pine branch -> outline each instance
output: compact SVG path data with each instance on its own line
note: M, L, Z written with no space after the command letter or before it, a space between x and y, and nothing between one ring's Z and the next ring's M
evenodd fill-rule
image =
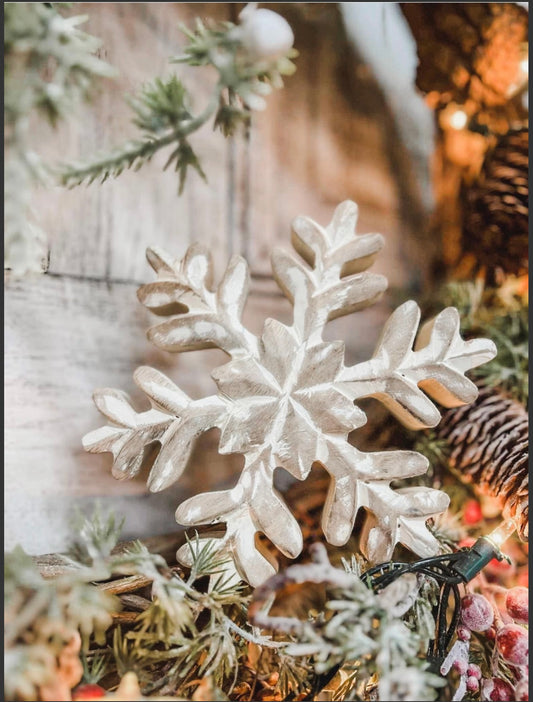
M79 30L78 26L87 20L86 16L63 17L56 8L59 3L50 4L40 3L7 3L5 10L4 35L4 53L6 64L5 120L9 135L16 129L16 125L27 118L34 109L52 124L65 117L74 103L89 96L95 79L99 77L113 77L116 73L109 65L94 55L101 44L100 40Z
M193 168L205 181L205 176L198 158L187 139L214 116L214 129L220 129L225 137L233 135L239 127L249 125L252 110L266 107L263 97L271 92L272 87L282 87L281 75L293 73L294 67L288 56L295 56L294 50L285 51L286 55L259 60L246 50L244 28L228 22L219 25L206 25L197 19L195 32L182 26L181 30L189 40L182 55L169 60L174 63L185 63L191 66L210 66L218 72L218 81L204 110L194 118L190 111L191 96L176 75L165 81L157 78L129 103L134 113L132 123L142 132L142 138L132 140L89 163L67 165L60 169L59 178L62 185L72 187L98 180L102 183L110 177L117 177L126 169L140 170L158 152L170 146L174 146L164 168L173 164L179 176L179 195L183 190L189 168Z
M116 599L96 588L89 582L95 577L106 577L109 573L80 565L78 569L56 579L43 580L30 558L19 548L5 555L5 650L6 662L4 688L7 699L43 699L39 691L43 686L55 684L59 674L58 663L66 647L79 648L81 634L87 640L92 633L102 644L102 635L111 623L111 614L117 607ZM75 668L71 666L72 686L77 683ZM82 673L80 662L79 678Z
M400 579L377 594L367 588L356 574L335 568L330 564L324 546L316 543L312 550L313 563L291 566L266 582L255 591L249 613L252 622L267 629L290 635L291 642L284 651L284 655L311 661L316 676L340 668L351 672L350 682L346 681L337 699L361 699L354 696L354 686L365 686L378 677L379 699L429 700L436 697L436 689L442 686L442 680L429 672L427 663L421 654L427 642L428 630L420 625L418 618L426 616L434 597L433 587L421 585L415 576ZM315 583L326 587L327 599L324 612L304 620L291 616L271 616L269 611L275 596L285 588L304 583L308 586ZM420 609L420 600L426 601L426 609ZM397 671L401 669L403 673L400 680Z
M117 521L113 513L106 516L103 515L98 503L89 521L82 512L78 510L73 526L76 535L73 539L71 547L67 555L71 562L89 567L104 562L110 555L117 543L124 523L124 518Z
M186 138L202 126L214 113L218 104L218 91L214 93L210 102L202 114L194 119L185 106L187 96L185 88L174 74L166 83L157 78L153 84L147 86L136 101L131 102L136 117L133 121L144 133L143 139L128 142L124 145L86 165L76 165L66 166L60 175L61 184L71 188L86 182L90 184L99 178L102 184L110 177L117 177L126 169L132 168L137 171L162 149L172 144L176 145L165 165L166 170L173 162L179 175L179 192L182 192L188 167L193 167L205 180L205 175L196 156Z
M96 684L109 672L110 666L110 652L106 650L98 649L94 652L88 651L89 652L81 651L81 659L83 667L83 682L89 684Z
M248 622L247 613L252 591L240 581L230 581L224 576L226 561L218 550L196 538L188 542L192 561L189 577L183 579L159 555L150 553L142 543L136 541L126 549L114 549L120 521L97 511L92 518L78 521L78 533L69 552L71 572L55 580L43 580L29 557L19 551L7 555L5 576L6 654L5 687L7 699L41 699L39 689L57 679L56 659L78 627L87 638L93 630L96 634L109 626L111 605L116 606L116 600L108 595L111 577L126 575L139 581L139 587L151 586L151 599L143 598L142 611L135 619L114 627L105 640L95 635L80 653L79 676L90 682L121 677L131 670L138 675L144 694L161 693L189 699L200 682L204 685L210 680L213 688L222 688L230 695L237 681L248 675L250 645L264 650L273 670L280 670L287 694L304 689L306 667L283 653L286 643L263 635ZM223 699L222 693L217 693L209 699ZM211 581L207 590L204 585L207 576Z
M223 576L226 559L212 545L197 538L187 544L192 560L189 578L183 580L170 570L162 558L149 553L140 543L112 560L113 571L148 575L152 581L152 603L135 621L129 631L115 630L113 649L118 671L135 670L147 694L164 688L174 692L184 690L198 678L210 676L216 686L224 685L230 691L235 683L238 669L245 664L248 643L276 651L281 645L253 630L247 620L247 607L250 596L250 590L239 581L228 582ZM207 575L211 580L207 591L197 586ZM154 668L162 671L154 679Z

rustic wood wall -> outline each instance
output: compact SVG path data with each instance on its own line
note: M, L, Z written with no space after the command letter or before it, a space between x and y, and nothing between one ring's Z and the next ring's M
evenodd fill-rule
M6 349L5 354L5 544L8 549L19 541L31 554L60 550L66 545L73 506L90 507L97 498L126 516L125 537L171 532L175 506L198 486L204 490L229 482L242 461L238 456L221 457L216 454L216 431L205 435L179 485L160 495L148 495L143 477L119 483L110 476L110 455L87 455L81 448L81 436L102 423L90 397L94 388L108 386L124 389L141 403L145 402L130 378L137 365L151 364L168 374L195 398L214 389L208 370L221 361L222 352L208 351L173 356L152 347L144 335L152 320L136 299L137 286L154 278L143 253L153 243L180 256L192 241L199 240L211 247L219 275L231 253L242 252L251 263L253 286L245 316L252 330L258 332L266 315L289 321L291 309L270 278L269 253L273 243L288 246L291 219L305 213L326 224L335 206L346 197L360 205L359 232L382 231L388 243L374 269L387 275L392 286L402 287L420 278L424 258L414 231L420 219L408 163L385 103L368 67L360 63L347 46L339 16L332 5L303 10L289 3L274 6L292 22L299 52L297 73L286 81L286 87L269 98L266 112L255 115L250 135L226 141L206 127L192 139L208 176L207 185L192 174L180 199L174 174L161 171L164 155L138 173L125 173L115 181L70 190L59 188L35 193L34 213L51 241L48 273L16 280L7 275L5 286ZM51 162L91 156L130 135L129 114L122 100L124 93L134 93L144 81L173 70L167 57L178 53L183 42L177 23L191 21L194 16L231 19L242 6L236 3L78 3L70 12L89 14L86 30L104 39L101 55L121 71L118 79L103 85L98 95L55 132L36 124L36 146ZM330 324L330 337L346 338L349 361L370 354L391 300L386 300L371 309ZM208 71L177 67L201 108L214 78Z

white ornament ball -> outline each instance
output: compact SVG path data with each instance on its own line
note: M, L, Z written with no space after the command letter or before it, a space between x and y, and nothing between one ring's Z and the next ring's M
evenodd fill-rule
M272 60L286 54L294 44L294 34L288 22L278 14L268 9L254 9L247 6L240 15L242 34L242 43L252 58L263 60Z

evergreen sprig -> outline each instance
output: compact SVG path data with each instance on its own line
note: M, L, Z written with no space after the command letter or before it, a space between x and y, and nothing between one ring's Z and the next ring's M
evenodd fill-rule
M112 567L115 572L147 575L152 581L152 601L149 607L139 615L134 624L128 631L118 628L114 631L113 650L117 668L121 673L131 669L137 674L146 694L157 692L176 694L202 678L210 677L214 684L231 692L247 659L248 644L275 649L277 644L253 631L247 620L247 607L251 594L250 589L239 581L230 581L225 573L223 559L209 543L203 544L196 540L190 543L193 562L189 575L185 580L168 567L164 559L151 553L139 542L126 552L113 560Z
M194 67L209 66L217 71L218 79L207 105L201 113L193 114L190 93L175 74L165 80L158 78L144 87L139 95L129 100L133 115L132 123L142 132L140 138L131 140L90 162L67 165L62 168L59 176L62 184L71 187L119 176L126 168L138 170L163 148L173 147L164 169L173 164L179 178L179 194L183 191L188 169L192 167L205 180L205 176L198 158L187 138L213 118L213 126L227 137L233 135L240 128L249 124L252 110L263 109L266 105L264 98L271 90L282 86L282 75L290 75L296 69L290 58L297 54L291 49L287 55L267 61L254 58L245 48L239 26L229 22L207 25L197 19L195 31L180 27L189 40L182 55L169 59L173 63L183 63Z
M113 550L116 546L122 530L124 519L117 520L113 512L107 515L103 514L98 503L90 520L81 511L77 512L73 523L74 535L72 544L66 555L68 561L78 567L90 567L96 565L103 565L110 557Z
M65 168L61 175L61 182L71 188L85 181L89 184L98 179L103 183L110 177L117 177L126 169L132 168L138 170L149 161L161 149L172 144L175 146L164 168L168 168L173 162L179 175L179 193L183 190L188 167L193 167L205 180L205 175L197 158L186 137L200 127L212 111L211 104L205 114L193 118L187 106L189 95L178 77L174 75L165 81L158 78L144 88L140 95L129 101L134 114L133 123L142 131L142 139L131 141L85 165L72 165Z
M139 540L121 548L116 548L122 522L111 514L103 515L98 507L91 518L77 516L73 544L64 559L73 570L60 581L47 581L60 587L59 582L78 583L88 590L72 592L68 611L80 617L80 625L86 635L93 610L89 596L110 597L93 584L123 576L138 576L150 589L149 599L139 597L146 605L133 623L118 625L109 630L106 641L100 637L92 638L81 654L86 682L97 682L104 676L121 677L128 671L136 672L145 693L177 694L189 698L200 680L210 680L215 689L223 688L229 693L248 671L247 664L250 645L256 646L265 651L275 669L284 669L279 686L303 689L306 670L299 661L283 655L283 644L263 635L248 623L248 606L252 593L250 588L230 574L225 556L209 541L196 539L188 540L193 563L185 578L160 555L152 553ZM34 568L22 568L18 562L8 561L16 577L6 577L11 598L18 598L21 582L41 587L43 580ZM41 682L51 665L52 655L41 671L35 654L21 678L34 676ZM57 621L65 623L64 614ZM110 598L116 608L118 600ZM26 618L31 619L31 613L25 612ZM51 594L51 604L57 595Z
M8 139L13 138L21 119L25 120L35 109L53 125L72 108L74 103L89 96L97 77L112 77L116 73L108 64L96 57L95 53L101 45L101 40L77 28L89 19L82 15L65 18L58 12L57 3L5 3L4 23L5 88L5 120L8 131Z
M370 688L379 688L379 695L376 699L421 701L435 699L438 688L443 685L442 679L431 672L424 656L428 643L434 634L434 622L431 611L436 601L436 586L429 580L421 581L414 575L404 576L377 593L367 586L359 575L360 566L356 559L344 563L344 571L329 564L324 546L315 543L313 550L313 563L293 565L267 582L255 592L260 593L252 618L266 628L288 636L292 642L284 649L284 655L305 660L315 673L314 695L333 677L331 671L340 671L341 683L337 688L334 699L343 700L375 699L368 696ZM323 611L312 613L305 622L292 616L270 616L268 609L260 606L287 585L315 583L326 587L326 602Z
M4 4L4 82L5 200L4 266L22 274L27 270L42 270L46 239L44 233L30 218L31 190L35 185L48 181L50 172L32 148L30 121L36 114L54 126L70 112L76 103L89 97L97 78L114 76L113 69L94 55L101 41L78 28L87 20L86 16L63 17L58 8L66 3L11 3Z
M488 385L501 388L524 405L528 405L529 392L528 387L529 376L528 339L528 307L521 307L520 309L500 314L495 314L492 319L479 325L480 331L490 337L495 343L499 353L492 361L477 369L474 375Z
M104 633L111 623L111 614L117 607L116 599L89 584L95 573L86 569L54 579L43 579L29 556L20 547L5 555L4 564L5 661L4 680L5 699L39 700L39 688L52 682L57 674L57 661L66 645L80 632L86 641L93 634L102 644Z
M333 665L342 666L344 682L336 691L337 699L358 699L379 676L380 695L387 699L430 700L441 681L430 673L420 654L432 632L430 613L435 601L431 582L416 584L375 595L360 579L361 564L353 557L343 571L329 566L326 574L331 582L324 611L310 613L309 621L284 634L280 629L275 641L248 622L252 589L229 574L224 557L208 540L191 539L192 567L185 577L177 568L171 568L162 556L150 552L142 542L134 542L127 547L116 548L120 522L112 515L105 517L98 510L92 519L78 520L78 532L67 562L76 567L57 579L43 580L30 558L18 550L6 558L6 696L36 699L40 687L56 673L55 662L69 634L80 629L86 641L81 656L85 682L116 681L130 670L137 674L144 694L167 694L195 700L194 689L208 684L216 700L243 693L252 698L258 679L265 680L277 672L277 680L271 688L275 699L292 699L307 693ZM118 600L105 592L118 576L139 576L143 584L141 613L109 628L111 611L118 608ZM250 650L262 651L259 661L250 668ZM300 576L306 581L306 565L298 565ZM397 669L401 668L405 674L399 681ZM339 585L335 586L332 573L337 574ZM282 586L284 576L281 572L277 579ZM348 588L345 574L351 574ZM58 637L45 638L55 631Z

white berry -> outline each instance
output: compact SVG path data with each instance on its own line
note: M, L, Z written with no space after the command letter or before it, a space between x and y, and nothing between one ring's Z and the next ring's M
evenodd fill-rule
M240 14L242 33L242 43L252 58L263 60L273 60L286 54L294 44L294 34L288 22L278 14L268 9L258 9L248 6Z

